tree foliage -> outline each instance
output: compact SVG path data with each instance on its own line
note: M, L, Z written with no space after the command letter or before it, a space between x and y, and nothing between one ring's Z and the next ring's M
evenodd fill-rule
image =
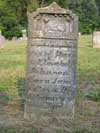
M100 30L100 0L0 0L0 28L5 36L5 37L10 38L14 36L21 36L21 30L25 28L27 28L27 10L30 11L35 11L37 8L46 6L53 2L54 1L56 2L62 7L71 9L74 13L78 15L79 19L79 30L83 33L90 33L94 31L95 30Z

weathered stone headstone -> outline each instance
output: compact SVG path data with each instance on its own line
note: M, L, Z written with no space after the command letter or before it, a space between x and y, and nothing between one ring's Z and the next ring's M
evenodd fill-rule
M15 35L13 38L12 36L12 41L14 41L18 40L18 39Z
M50 6L43 8L38 9L37 11L32 13L28 13L29 27L28 50L28 63L27 68L26 89L26 93L25 112L24 116L25 118L34 122L34 124L41 125L41 127L46 127L59 130L65 129L66 130L70 124L69 123L70 120L72 120L74 113L75 100L76 90L76 73L77 51L77 47L78 27L77 22L78 20L76 16L70 11L64 9L60 7L54 2Z
M82 35L80 31L78 34L80 37Z
M2 34L0 30L0 49L4 48L5 42L5 38Z
M96 32L94 32L93 35L93 48L100 48L100 31Z

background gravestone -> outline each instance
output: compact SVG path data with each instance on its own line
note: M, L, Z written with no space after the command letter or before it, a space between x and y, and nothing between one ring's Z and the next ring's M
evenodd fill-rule
M2 34L1 29L0 32L0 49L4 48L5 40L5 38Z
M100 48L100 32L98 31L99 32L94 32L93 35L93 48Z
M25 28L23 31L22 29L22 38L23 40L27 40L27 32Z
M32 13L28 13L29 27L28 50L28 63L27 67L26 90L26 94L25 111L24 116L25 118L34 122L34 125L39 125L46 128L46 127L59 130L62 129L67 129L69 125L69 121L72 120L74 113L75 100L76 90L76 73L77 51L77 41L78 31L77 18L71 11L67 10L64 9L60 7L54 2L50 6L43 8L38 9L37 11Z

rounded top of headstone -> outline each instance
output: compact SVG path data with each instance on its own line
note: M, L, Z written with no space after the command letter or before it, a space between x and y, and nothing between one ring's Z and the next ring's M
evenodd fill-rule
M53 3L46 7L40 8L38 8L35 12L29 13L28 11L28 15L33 15L31 16L35 17L39 14L56 14L60 15L58 14L69 15L72 19L76 18L76 15L71 12L73 11L66 9L62 8L55 2L53 2Z
M26 33L26 29L24 29L23 31L22 29L22 33Z

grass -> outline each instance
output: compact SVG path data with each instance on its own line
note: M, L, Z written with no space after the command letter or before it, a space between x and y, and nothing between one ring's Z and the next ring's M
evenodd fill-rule
M78 63L77 67L78 87L77 103L76 116L76 120L77 118L76 124L76 128L74 132L77 133L100 133L100 49L92 48L92 36L90 35L83 35L85 36L80 36L78 44ZM0 50L0 102L3 103L9 103L17 99L23 98L24 94L25 77L26 61L26 42L21 40L19 41L7 41L6 44L5 48Z
M20 41L10 41L6 43L5 49L1 49L0 52L0 91L4 91L10 96L8 97L13 97L14 94L14 98L18 97L17 90L18 88L18 84L19 80L25 78L25 66L26 62L25 64L26 58L26 42Z
M12 129L14 128L2 129L1 127L0 132L1 133L38 133L38 131L32 128L33 129Z
M100 101L100 90L92 90L88 92L84 95L88 98L88 99L96 101Z
M76 112L77 112L76 116L77 122L76 127L78 124L78 129L80 130L76 132L85 133L83 132L89 133L87 132L94 133L100 133L100 58L99 60L100 54L100 49L92 48L92 36L90 35L86 36L82 36L79 38L78 49L78 66L77 64L78 71L77 69L78 77L78 84L77 107Z
M78 55L78 67L77 65L78 69L78 85L81 90L85 92L92 90L99 90L100 86L100 59L99 60L100 54L100 49L96 49L92 48L92 36L81 36L79 40Z

